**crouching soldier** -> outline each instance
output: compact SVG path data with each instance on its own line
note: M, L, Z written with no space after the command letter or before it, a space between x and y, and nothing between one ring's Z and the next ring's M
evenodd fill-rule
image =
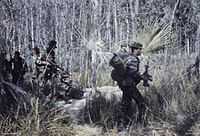
M133 114L130 109L131 109L132 98L133 99L134 99L138 107L139 113L137 120L137 122L142 124L144 123L145 109L146 109L144 99L143 97L137 88L137 84L140 82L143 77L142 76L139 72L139 67L140 61L138 57L139 56L141 55L142 48L142 44L134 42L135 43L129 44L128 43L129 50L127 53L125 52L114 54L113 58L110 61L110 65L114 68L112 71L111 75L112 79L116 81L119 87L122 91L123 92L122 99L122 108L121 110L123 114L123 123L126 127L130 122Z

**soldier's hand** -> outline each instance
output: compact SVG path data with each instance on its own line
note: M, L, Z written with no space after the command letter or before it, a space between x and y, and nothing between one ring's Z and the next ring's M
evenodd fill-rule
M153 81L152 75L148 75L148 79L149 81Z
M145 87L149 87L150 85L148 81L152 81L152 76L146 73L145 73L141 75L141 77L143 81L143 86Z
M142 80L146 80L153 81L153 79L151 75L144 73L141 75Z

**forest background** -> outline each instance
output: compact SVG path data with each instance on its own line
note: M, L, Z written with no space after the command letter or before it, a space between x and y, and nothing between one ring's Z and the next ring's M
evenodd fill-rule
M56 49L57 59L57 63L72 73L74 79L79 80L85 88L95 88L105 86L115 86L110 77L111 68L108 63L112 53L119 50L121 44L133 41L141 42L144 46L144 54L141 59L142 61L141 68L148 60L150 67L150 72L153 76L153 82L149 89L140 86L140 90L148 90L147 96L154 104L151 108L155 110L158 103L157 96L161 97L163 101L160 110L160 117L167 122L171 121L177 123L179 119L184 119L199 111L200 107L198 98L199 94L199 82L198 77L193 76L192 81L188 80L185 73L186 69L195 62L200 50L199 46L200 44L200 1L196 0L33 0L0 0L0 48L7 51L12 55L16 49L20 51L28 64L30 69L34 66L32 55L32 49L37 46L44 52L50 40L56 39L58 48ZM200 119L195 118L196 122L192 124L198 128L198 120Z

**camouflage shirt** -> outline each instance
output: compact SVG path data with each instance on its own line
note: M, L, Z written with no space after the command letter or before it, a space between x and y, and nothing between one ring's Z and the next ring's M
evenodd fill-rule
M136 56L130 56L126 59L125 63L126 69L128 75L133 75L135 78L135 75L137 79L137 75L139 74L139 66L140 62L138 57Z
M43 60L42 60L41 56L35 56L34 59L35 63L35 67L34 76L35 74L37 78L39 75L39 74L43 73L47 64L47 62Z
M116 68L116 70L113 70L111 75L114 80L114 76L115 78L118 83L118 85L125 86L137 85L140 82L141 78L139 71L139 67L140 61L138 57L136 56L131 55L126 53L125 52L122 56L122 54L118 54L119 57L117 58L121 58L121 59L123 62L123 67L119 65L120 66L115 66L119 68ZM125 71L124 75L123 73L122 75L123 71L122 73L123 70L122 69L126 70ZM118 60L114 58L116 62L117 61ZM121 73L120 71L121 69ZM119 60L118 61L120 62Z
M139 67L140 61L138 57L137 56L129 55L126 59L125 63L126 75L126 76L122 82L121 86L122 85L125 86L136 85L140 82L141 78L139 71Z

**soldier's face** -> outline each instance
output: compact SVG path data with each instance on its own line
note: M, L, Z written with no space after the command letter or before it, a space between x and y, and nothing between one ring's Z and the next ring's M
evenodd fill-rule
M136 49L136 55L139 56L141 55L142 51L142 49Z
M138 48L134 48L136 49L131 49L131 54L135 55L136 56L140 56L142 52L142 49Z

